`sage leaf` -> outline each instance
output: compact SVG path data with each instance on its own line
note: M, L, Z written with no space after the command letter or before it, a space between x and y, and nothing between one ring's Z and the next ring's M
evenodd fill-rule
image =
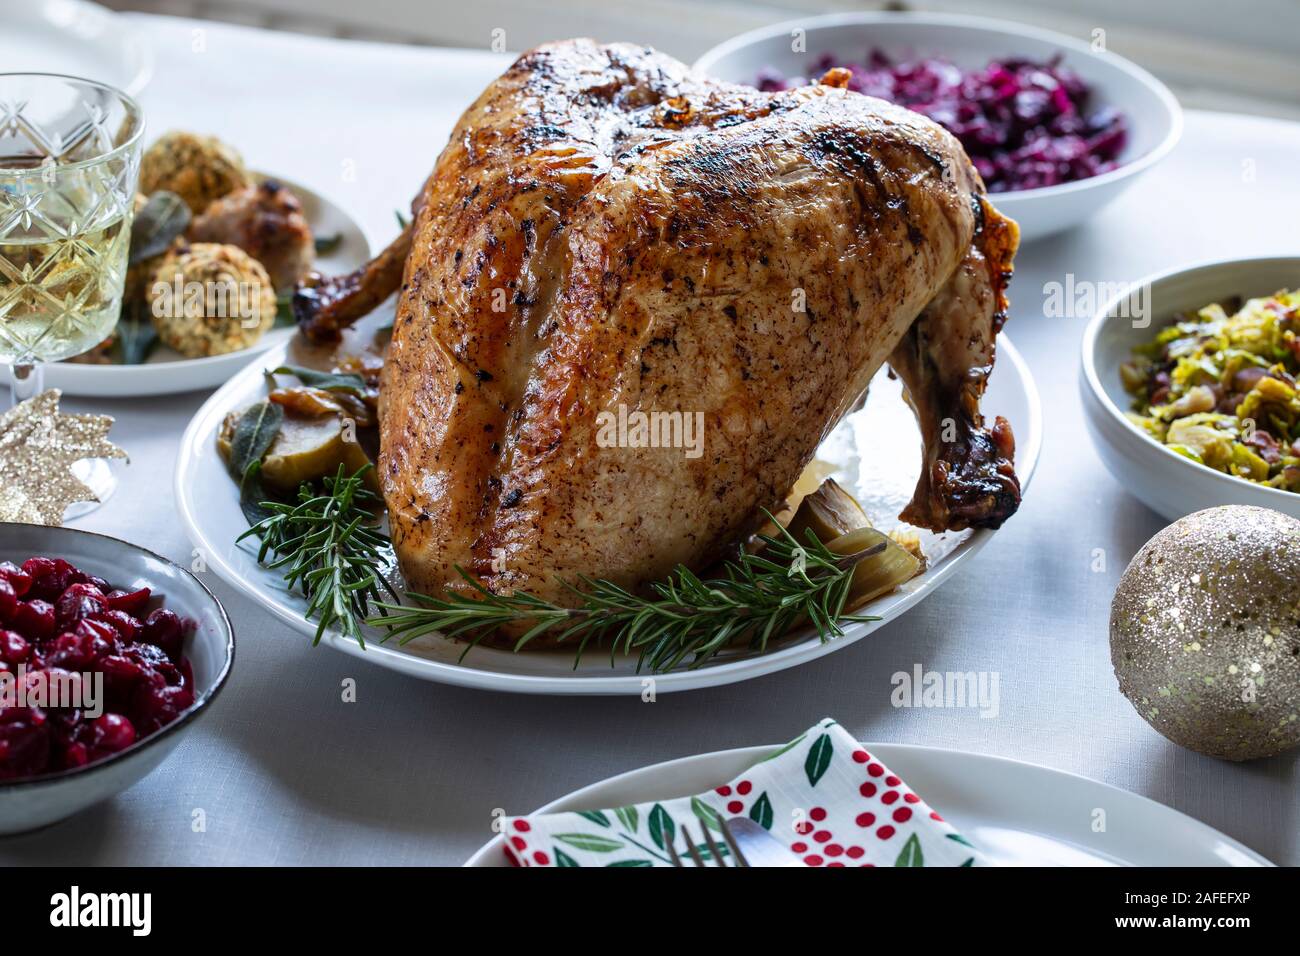
M137 365L145 363L160 342L156 329L148 319L141 317L142 308L128 308L124 306L122 315L116 328L117 341L121 363L125 365Z
M252 461L243 476L239 485L241 510L251 529L268 517L269 513L263 504L267 497L263 489L260 473L261 461Z
M341 233L337 233L331 236L317 236L314 241L315 253L322 256L330 255L338 249L341 245L343 237Z
M272 328L279 328L290 327L296 324L296 319L293 312L293 291L286 291L278 294L276 300L276 313Z
M230 469L235 478L242 483L254 463L260 463L277 436L284 417L283 409L277 404L264 400L251 406L242 413L235 426L231 442Z
M184 232L190 223L191 215L189 207L177 194L166 191L158 191L151 195L135 218L130 237L128 260L130 266L166 252L176 238Z
M285 365L272 370L272 374L287 374L294 375L305 385L326 390L349 391L363 397L366 389L365 382L359 375L352 373L330 373L298 366Z

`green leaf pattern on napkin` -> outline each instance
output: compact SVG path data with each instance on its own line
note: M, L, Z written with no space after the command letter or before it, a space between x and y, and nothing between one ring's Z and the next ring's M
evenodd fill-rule
M749 817L765 829L770 830L773 822L773 807L765 790L754 803L749 810Z
M924 867L924 859L918 835L913 833L907 840L894 863L894 867Z
M639 819L639 814L638 810L634 805L615 809L616 816L624 828L633 833L637 830Z
M676 834L676 825L671 815L664 808L662 804L656 803L650 810L648 821L649 830L651 838L661 850L666 849L668 843L674 839Z
M814 742L808 753L804 766L809 785L815 787L825 773L833 757L833 746L830 735L823 732Z
M565 866L642 867L671 865L670 844L684 856L687 836L706 861L709 856L708 835L720 848L724 859L731 855L719 835L719 819L745 815L762 826L811 866L988 866L984 857L882 763L834 721L826 718L797 739L754 763L738 777L703 794L607 809L507 818L503 835L511 861L527 866Z
M607 828L611 825L607 816L603 813L599 811L579 811L579 815L603 827Z
M715 831L721 832L721 828L718 811L711 807L698 797L691 797L691 809L703 824Z
M574 833L556 834L556 839L561 841L576 849L583 850L594 853L608 853L621 848L625 845L620 841L593 834Z

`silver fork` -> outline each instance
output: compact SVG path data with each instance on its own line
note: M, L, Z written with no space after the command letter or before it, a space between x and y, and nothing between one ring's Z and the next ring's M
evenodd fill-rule
M686 825L680 827L682 837L685 842L685 854L693 863L694 867L706 867L711 863L718 867L728 867L722 849L711 834L707 825L701 825L705 846L708 851L707 859L701 854ZM719 827L733 861L732 867L748 867L749 865L739 848L725 820L719 818ZM686 866L672 841L666 847L674 867L682 868Z

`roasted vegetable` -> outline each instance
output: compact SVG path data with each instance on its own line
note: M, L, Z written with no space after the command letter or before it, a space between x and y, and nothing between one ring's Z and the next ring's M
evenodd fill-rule
M924 570L925 563L917 536L913 533L887 535L873 528L869 517L859 503L832 478L826 478L815 491L805 496L785 529L798 541L805 542L810 529L832 552L845 555L867 549L883 541L887 547L881 554L864 560L855 570L846 611L850 610L892 590Z
M356 439L355 426L336 414L311 418L285 416L273 441L261 461L260 477L267 487L282 492L296 492L301 483L335 475L342 464L346 474L354 474L369 463L369 459ZM226 419L218 439L218 448L223 457L229 462L237 414ZM378 489L371 469L366 472L366 483L373 491Z
M827 542L856 529L870 527L872 523L857 501L831 478L826 478L816 490L804 498L786 529L800 542L806 541L806 530L811 529L820 541Z
M366 427L375 424L375 418L372 410L364 400L351 393L340 391L331 391L309 386L300 386L287 388L277 388L267 396L271 402L282 406L288 414L307 418L331 415L351 420L359 427Z
M922 562L914 555L891 537L873 528L863 527L840 536L826 543L829 550L840 555L854 554L885 541L886 548L882 553L864 560L856 567L845 610L850 611L875 598L894 590L919 573L923 568Z

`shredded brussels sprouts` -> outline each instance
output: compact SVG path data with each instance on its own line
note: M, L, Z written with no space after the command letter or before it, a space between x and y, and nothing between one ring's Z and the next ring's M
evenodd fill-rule
M1193 315L1179 315L1120 367L1121 382L1135 400L1128 418L1165 446L1217 471L1276 488L1300 493L1300 339L1300 292L1282 291L1273 296L1251 299L1242 305L1211 303Z

